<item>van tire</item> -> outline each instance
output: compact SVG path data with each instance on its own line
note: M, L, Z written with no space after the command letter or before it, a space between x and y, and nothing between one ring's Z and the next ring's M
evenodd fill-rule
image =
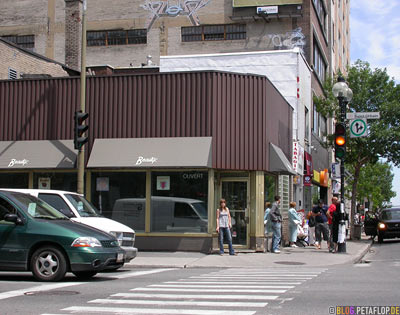
M97 271L77 271L72 273L78 278L82 280L87 280L91 278L97 274Z
M43 246L35 251L32 256L30 263L30 267L34 277L40 281L58 281L64 278L65 274L67 270L67 261L63 252L62 252L57 248L53 246Z

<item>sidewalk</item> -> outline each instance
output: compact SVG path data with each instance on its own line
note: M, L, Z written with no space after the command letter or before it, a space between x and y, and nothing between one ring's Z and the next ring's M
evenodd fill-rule
M314 247L305 247L293 248L287 247L281 248L281 254L265 253L250 253L237 251L238 256L230 256L227 252L222 256L215 254L206 254L195 252L139 252L137 257L123 266L127 268L136 268L140 267L147 268L216 268L234 268L289 267L298 267L302 266L313 267L323 267L341 264L353 264L358 262L368 251L373 241L364 238L359 241L347 241L346 246L346 253L329 253L326 247L326 242L323 242L323 247L319 250Z

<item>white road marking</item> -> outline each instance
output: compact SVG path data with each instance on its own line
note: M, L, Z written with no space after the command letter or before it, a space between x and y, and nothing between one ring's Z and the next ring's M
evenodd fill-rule
M255 280L251 281L233 280L226 280L225 279L224 284L230 284L228 283L235 284L255 285L259 284L278 285L298 285L302 284L305 280L299 280L299 282L288 282L284 280L280 281L276 280L271 281L267 280ZM167 284L216 284L216 281L186 281L182 279L183 280L177 281L169 281L163 283Z
M108 275L104 274L98 274L99 276L104 277L114 278L121 279L138 276L146 275L150 274L159 273L167 271L176 270L176 268L166 268L162 269L157 269L144 271L140 271L124 272L113 274Z
M175 305L182 306L193 306L216 307L264 307L269 303L263 302L225 302L203 301L195 301L191 300L185 301L176 301L154 300L137 300L115 299L97 299L88 302L88 303L109 304L116 304L139 305L164 305L171 306Z
M251 289L246 290L224 289L192 289L182 288L184 289L174 288L135 288L130 290L131 291L148 291L169 292L216 292L245 293L284 293L288 290L271 290L267 289L261 290L249 290Z
M233 294L225 295L220 294L216 295L200 295L182 294L178 295L174 294L165 294L143 293L118 293L110 296L114 297L135 298L141 297L139 298L156 298L175 299L179 298L180 299L200 299L223 300L236 300L240 299L255 300L264 300L264 301L277 299L280 296L258 295L231 295Z
M155 284L147 286L149 287L155 287L160 288L158 287L179 288L222 288L220 289L229 288L233 288L254 289L290 289L296 287L294 286L279 286L257 285L225 285L215 284L211 285L196 285L176 284Z
M16 290L0 293L0 300L25 295L25 293L30 292L46 291L63 288L73 286L84 284L86 282L69 282L67 283L58 283L44 284L33 287Z
M0 293L0 300L25 295L26 292L31 292L46 291L79 285L83 284L87 284L88 282L65 282L61 283L44 284L33 287L16 290L5 292ZM136 271L124 273L108 275L104 277L106 277L122 279L125 278L145 275L150 274L158 273L166 271L174 270L177 268L169 268L167 269L159 269L143 271ZM99 275L103 278L103 273Z
M65 311L80 312L85 313L89 312L94 313L98 313L103 312L119 314L155 314L159 315L164 314L168 314L207 315L252 315L256 313L256 311L243 311L221 310L202 310L180 309L179 310L173 309L154 309L146 308L142 309L138 308L124 308L102 307L95 307L85 306L79 307L74 306L63 309Z

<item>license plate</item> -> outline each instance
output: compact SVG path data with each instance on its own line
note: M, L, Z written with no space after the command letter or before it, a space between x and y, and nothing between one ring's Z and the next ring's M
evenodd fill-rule
M117 262L122 262L124 259L124 254L122 253L118 253L117 256Z

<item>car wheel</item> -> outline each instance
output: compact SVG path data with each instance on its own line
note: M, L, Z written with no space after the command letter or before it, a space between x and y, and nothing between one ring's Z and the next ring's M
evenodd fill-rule
M382 234L378 233L378 243L383 243L383 241L384 239Z
M64 277L67 270L67 262L64 254L58 249L52 246L46 246L40 248L33 253L30 264L32 272L35 278L40 281L59 281Z
M97 271L82 271L80 272L73 272L73 273L77 278L82 279L89 279L96 275L97 273Z

